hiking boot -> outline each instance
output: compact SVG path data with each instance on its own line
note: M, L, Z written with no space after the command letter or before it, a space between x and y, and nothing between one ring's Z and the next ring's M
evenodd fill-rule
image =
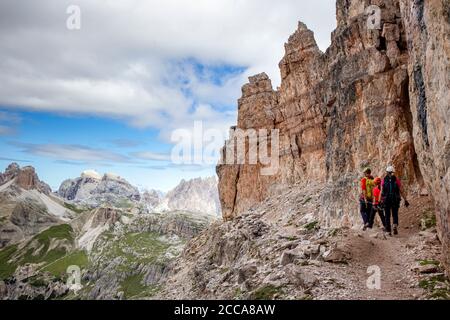
M398 235L398 226L396 225L394 225L393 228L394 235Z
M363 228L363 232L364 231L368 230L366 229L369 228L369 225L370 224L366 223Z

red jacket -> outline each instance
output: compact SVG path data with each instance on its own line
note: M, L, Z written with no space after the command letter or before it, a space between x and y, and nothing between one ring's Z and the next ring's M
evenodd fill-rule
M379 186L377 186L373 189L374 201L374 205L378 205L380 202L381 190Z

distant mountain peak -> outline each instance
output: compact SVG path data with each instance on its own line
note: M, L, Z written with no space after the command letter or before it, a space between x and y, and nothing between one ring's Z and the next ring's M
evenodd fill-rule
M51 189L49 185L39 179L34 167L30 166L26 166L21 168L17 163L13 162L6 168L4 173L0 173L0 185L4 185L9 182L23 189L28 190L37 190L47 195L51 193Z
M220 215L220 205L217 186L217 178L213 176L204 178L200 177L189 180L182 179L176 187L167 193L156 208L155 210L163 212L168 211L187 211L197 213L206 213L216 215Z
M72 201L93 207L98 207L106 203L114 205L118 204L122 204L127 201L140 201L141 197L139 190L117 174L107 173L102 176L101 174L93 170L85 170L79 178L65 180L59 188L58 193L61 197L67 200Z

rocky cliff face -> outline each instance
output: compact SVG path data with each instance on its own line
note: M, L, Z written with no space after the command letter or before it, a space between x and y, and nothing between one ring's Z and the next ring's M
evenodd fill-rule
M450 140L450 108L449 104L450 98L450 1L421 1L401 0L401 7L408 46L409 57L408 66L410 101L410 106L413 122L413 135L420 167L427 185L436 202L438 228L444 249L444 257L446 265L450 269Z
M450 116L448 104L449 14L448 1L378 0L337 0L337 29L333 32L331 45L324 54L318 49L312 32L301 22L285 46L285 55L280 63L282 82L280 88L274 90L268 77L262 74L250 78L250 82L243 87L239 104L237 129L278 129L280 138L279 155L279 169L275 175L267 176L261 175L262 164L222 164L217 167L219 178L219 191L224 219L230 220L257 204L283 186L306 188L314 181L328 186L321 194L321 217L330 226L354 225L358 220L357 185L362 167L371 166L375 175L382 175L386 166L391 163L396 167L397 175L402 178L409 193L424 193L424 188L434 195L439 212L439 228L447 264L449 257L449 145L448 141ZM380 28L368 28L368 22L373 11L365 11L371 5L377 5L381 10ZM222 163L229 162L224 149Z
M124 179L112 174L106 174L102 176L95 172L91 171L84 171L79 178L71 180L67 180L62 183L58 191L58 194L65 199L92 207L97 207L105 203L120 205L127 201L140 201L140 195L139 190Z

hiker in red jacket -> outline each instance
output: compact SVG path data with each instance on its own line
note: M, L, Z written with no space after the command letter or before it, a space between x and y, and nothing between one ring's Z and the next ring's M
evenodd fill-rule
M392 228L395 235L399 234L398 233L399 219L398 215L401 201L402 196L405 202L405 206L408 207L409 203L404 192L400 179L394 175L394 167L390 166L386 170L387 174L382 183L382 192L381 196L385 209L385 226L386 230L392 237ZM393 227L391 227L391 214L393 218Z
M373 190L373 207L371 217L369 224L369 228L373 228L374 223L377 212L381 220L383 226L383 230L386 231L385 218L384 212L382 207L381 194L381 185L382 181L381 178L377 177L374 181L375 187Z

